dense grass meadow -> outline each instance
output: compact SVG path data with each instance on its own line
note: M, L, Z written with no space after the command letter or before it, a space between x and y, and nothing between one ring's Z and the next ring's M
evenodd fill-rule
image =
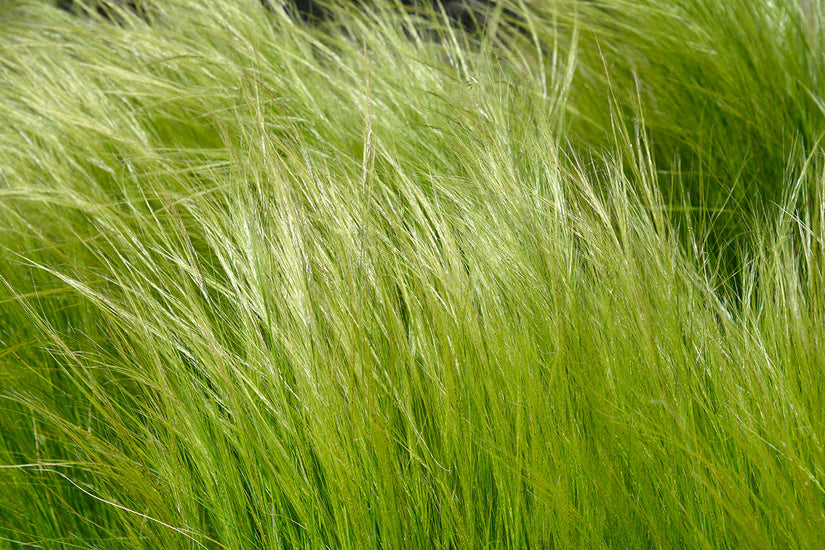
M819 549L825 539L825 11L821 0L503 0L464 15L464 26L438 6L409 7L393 1L325 3L324 17L300 18L289 5L255 0L149 0L127 5L77 2L70 14L48 1L4 0L0 4L0 549Z

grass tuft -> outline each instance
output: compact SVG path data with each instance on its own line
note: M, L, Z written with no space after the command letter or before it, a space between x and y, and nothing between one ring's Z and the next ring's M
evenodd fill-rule
M825 528L825 302L825 106L822 7L818 1L502 1L491 6L472 30L454 23L446 9L412 9L382 0L358 8L332 0L322 3L328 18L309 24L278 3L177 0L139 2L138 9L76 1L74 16L42 1L14 0L0 5L0 548L819 548Z

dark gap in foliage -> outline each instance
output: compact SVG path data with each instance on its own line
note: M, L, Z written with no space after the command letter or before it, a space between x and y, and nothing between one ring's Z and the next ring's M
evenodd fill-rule
M487 0L400 0L401 5L425 13L431 9L438 13L442 10L455 22L469 32L478 32L484 27L487 11L493 7L494 1ZM294 11L298 18L308 23L317 23L331 18L335 8L322 0L286 0L280 3L290 11ZM98 0L91 4L93 10L106 20L115 23L120 23L120 19L116 12L119 9L125 9L145 18L141 0ZM89 15L89 9L81 2L74 0L56 0L56 6L63 11L79 15ZM274 11L277 0L258 0L267 10ZM366 7L370 2L366 0L351 0L351 4Z

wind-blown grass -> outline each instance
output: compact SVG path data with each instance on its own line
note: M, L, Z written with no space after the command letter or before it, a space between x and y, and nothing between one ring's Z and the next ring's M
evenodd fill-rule
M487 15L484 33L468 36L439 12L415 13L385 2L359 11L339 6L337 19L310 26L253 2L166 0L114 19L70 16L44 3L14 1L0 5L0 548L818 548L825 533L825 375L823 86L821 6L815 2L676 2L572 1L500 4Z

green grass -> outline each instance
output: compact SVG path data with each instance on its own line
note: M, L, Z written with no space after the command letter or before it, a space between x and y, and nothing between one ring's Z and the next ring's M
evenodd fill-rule
M484 32L468 35L436 11L413 12L387 1L360 10L338 7L338 18L311 26L255 2L164 0L143 6L143 19L123 10L115 23L58 12L50 3L12 0L0 4L0 548L328 548L332 549L821 548L825 527L825 27L819 0L515 1L492 8Z

